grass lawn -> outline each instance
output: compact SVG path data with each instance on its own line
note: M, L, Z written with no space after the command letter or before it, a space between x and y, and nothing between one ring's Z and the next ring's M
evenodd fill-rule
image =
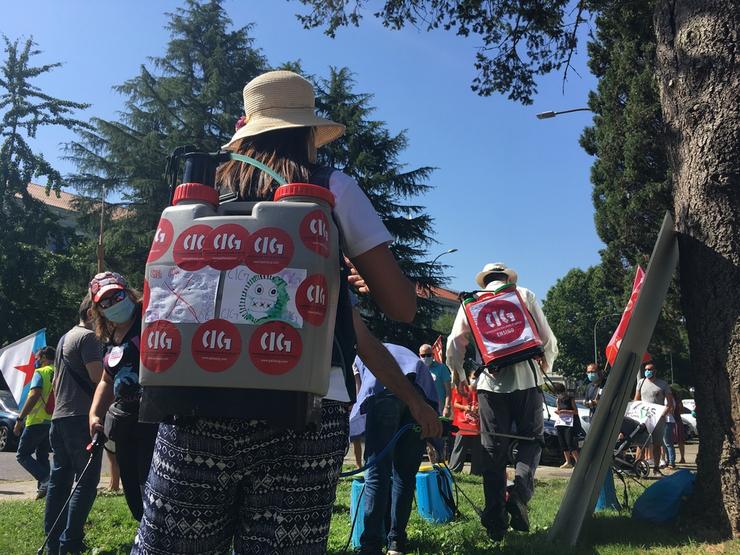
M415 554L477 554L500 553L523 554L596 554L603 555L635 553L647 553L656 555L706 553L740 554L740 540L716 544L702 542L673 527L663 527L632 520L627 514L601 513L585 527L581 545L575 549L555 545L547 541L547 530L553 521L566 486L565 480L548 480L537 484L535 496L530 504L531 532L527 534L511 532L500 545L489 543L474 511L463 497L459 497L460 515L454 522L444 525L433 525L421 519L414 509L408 531ZM129 552L136 525L130 516L122 496L101 496L96 501L88 522L87 542L94 547L89 554L123 554ZM43 541L42 529L43 501L7 501L0 504L0 555L33 555ZM349 515L350 481L343 480L339 484L327 552L339 555L347 542L350 526ZM463 475L458 478L458 483L475 504L482 508L483 498L480 478ZM631 503L641 489L636 486L631 491Z

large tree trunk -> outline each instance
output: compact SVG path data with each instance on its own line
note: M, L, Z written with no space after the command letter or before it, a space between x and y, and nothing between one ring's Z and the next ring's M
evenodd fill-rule
M696 382L696 395L700 441L696 488L692 506L698 523L724 534L740 538L740 70L738 66L740 11L738 0L659 0L656 5L657 71L674 187L674 205L680 252L680 282L689 338L692 365Z

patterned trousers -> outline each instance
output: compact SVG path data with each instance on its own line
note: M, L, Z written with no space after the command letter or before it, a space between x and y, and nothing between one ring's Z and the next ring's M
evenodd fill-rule
M231 419L201 419L185 424L160 426L150 473L145 488L144 513L131 554L229 554L233 552L237 554L314 554L325 553L337 482L348 443L348 413L344 404L332 401L323 401L321 428L316 432L273 429L266 422Z

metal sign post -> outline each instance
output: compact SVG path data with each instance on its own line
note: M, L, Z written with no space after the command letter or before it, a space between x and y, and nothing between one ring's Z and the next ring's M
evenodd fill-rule
M612 463L613 450L628 402L632 399L638 371L643 354L647 348L658 318L678 260L678 246L672 217L666 212L648 267L644 282L633 313L605 387L579 459L579 464L575 467L549 536L553 540L576 545L585 519L591 516L606 474Z

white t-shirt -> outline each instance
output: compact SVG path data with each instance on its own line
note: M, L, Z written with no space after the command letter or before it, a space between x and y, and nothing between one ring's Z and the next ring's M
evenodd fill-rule
M392 242L393 238L384 225L368 198L353 178L339 171L334 171L330 177L329 188L335 198L335 204L333 212L342 234L342 249L350 259L366 252L379 245Z
M341 228L342 242L341 246L344 253L350 258L358 256L379 245L393 242L393 237L388 231L368 198L353 178L339 171L335 171L331 174L329 182L329 189L335 197L335 205L333 211L337 224ZM350 401L346 388L343 369L333 366L331 370L329 390L324 398L339 401L346 402Z

